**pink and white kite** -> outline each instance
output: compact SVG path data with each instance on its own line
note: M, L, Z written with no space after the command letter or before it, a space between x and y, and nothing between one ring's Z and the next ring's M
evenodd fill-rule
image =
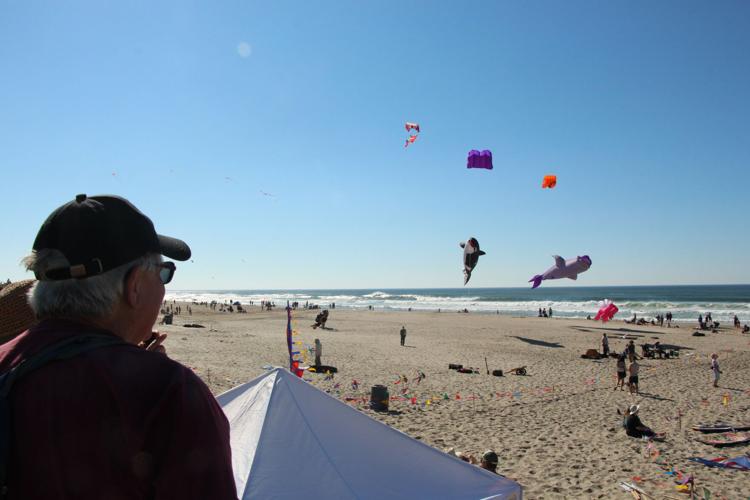
M408 134L404 147L407 148L411 144L415 142L420 132L420 127L418 123L406 122L405 124L405 128Z
M608 299L599 302L599 310L594 319L596 320L600 320L605 323L612 319L619 310L615 304Z

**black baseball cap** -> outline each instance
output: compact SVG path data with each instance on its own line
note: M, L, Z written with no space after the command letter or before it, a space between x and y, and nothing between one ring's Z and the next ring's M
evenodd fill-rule
M61 252L70 263L69 267L51 269L35 273L38 280L53 281L75 278L81 279L100 274L137 259L151 253L160 254L179 261L189 260L192 252L185 241L157 234L151 220L124 198L110 195L88 197L84 194L78 194L74 200L63 205L51 213L40 229L32 247L35 251L53 249Z

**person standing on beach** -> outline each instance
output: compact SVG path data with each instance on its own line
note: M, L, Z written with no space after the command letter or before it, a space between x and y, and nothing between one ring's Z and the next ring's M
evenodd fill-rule
M548 312L548 316L551 317L552 317L553 313L553 311L550 305Z
M322 344L318 338L316 338L314 342L315 346L314 348L315 356L315 366L319 366L323 363L321 363L322 349Z
M602 347L602 352L604 357L608 357L609 355L609 343L608 338L606 333L603 333L602 340L601 339Z
M634 362L637 357L635 350L635 346L633 340L630 340L628 344L627 345L626 350L628 357L628 358L631 363Z
M407 331L406 332L405 326L402 325L402 327L400 331L401 346L405 346L405 342Z
M115 196L80 196L55 210L41 226L25 264L38 280L29 296L29 303L41 322L0 347L0 373L16 377L5 402L9 405L9 419L2 423L10 441L5 468L4 499L130 498L237 499L231 456L228 420L208 388L192 370L167 357L162 344L167 336L153 331L168 284L177 269L173 262L162 262L162 255L181 261L189 260L192 252L184 241L156 234L152 221L126 200Z
M624 355L620 355L618 358L616 367L617 371L617 382L615 388L612 389L615 390L620 386L621 391L624 390L625 379L626 375L626 364Z
M713 373L713 387L718 387L718 383L720 376L723 372L721 372L718 361L718 356L715 352L711 356L711 369Z
M631 394L639 394L639 365L634 357L631 363L629 369L629 390Z

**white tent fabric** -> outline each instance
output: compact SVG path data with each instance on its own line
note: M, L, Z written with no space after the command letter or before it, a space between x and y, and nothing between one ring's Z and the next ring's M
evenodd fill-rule
M474 466L433 448L377 421L321 391L284 369L277 368L251 381L230 390L217 397L230 423L233 467L239 498L283 498L296 499L305 498L412 499L416 498L453 499L522 499L521 486L515 482Z

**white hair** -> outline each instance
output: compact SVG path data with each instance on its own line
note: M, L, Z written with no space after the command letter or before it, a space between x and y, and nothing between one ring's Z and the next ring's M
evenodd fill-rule
M37 281L28 294L30 305L39 319L59 317L72 319L101 318L109 315L124 293L124 282L128 272L137 267L153 269L163 261L159 254L150 254L97 275L82 279L70 279L54 281ZM22 260L27 269L40 276L49 269L70 266L69 260L58 250L46 249L31 254Z

